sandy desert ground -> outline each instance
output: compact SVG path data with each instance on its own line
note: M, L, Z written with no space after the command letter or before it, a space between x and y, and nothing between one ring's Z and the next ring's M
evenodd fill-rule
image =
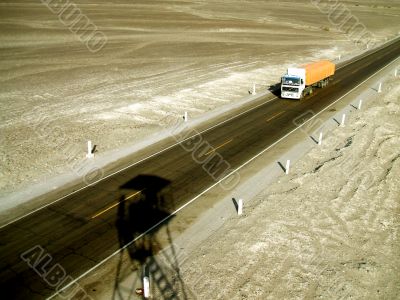
M107 38L106 46L97 52L92 52L60 21L59 16L39 1L1 1L0 6L0 129L0 197L5 197L11 193L66 172L72 172L70 164L84 158L86 141L90 139L98 146L98 158L105 152L133 144L163 127L162 119L168 114L181 118L185 110L193 118L228 103L234 102L246 95L254 81L260 89L276 82L287 67L322 58L336 59L339 54L343 55L359 51L358 46L328 20L327 15L322 13L309 1L232 1L126 1L100 2L72 1ZM342 1L380 42L398 33L400 9L399 1L369 1ZM68 149L69 156L59 149Z
M382 97L378 95L362 111L354 113L346 127L339 127L329 134L321 147L315 147L302 159L293 166L293 174L279 178L263 192L245 206L245 216L231 218L216 232L204 241L180 266L180 282L184 282L184 290L189 299L400 299L400 239L399 235L400 189L400 86L397 79L392 79L388 84L388 93ZM183 286L177 283L177 290Z
M97 146L99 159L105 152L136 143L162 128L166 114L180 118L185 110L193 118L242 98L254 82L262 89L276 82L287 67L322 58L331 59L360 52L358 45L336 27L309 1L136 1L107 2L73 1L107 38L107 45L94 54L41 1L3 1L0 5L0 195L4 199L12 193L71 170L71 163L84 158L86 140L91 139ZM241 219L228 220L222 229L207 239L180 269L187 293L197 299L295 299L312 298L335 299L396 299L400 297L400 280L394 275L400 272L399 201L400 87L392 80L389 93L373 103L344 129L334 131L321 149L315 149L294 166L291 175L280 178L254 200ZM380 42L399 33L400 2L384 1L342 1ZM71 149L71 157L60 148Z

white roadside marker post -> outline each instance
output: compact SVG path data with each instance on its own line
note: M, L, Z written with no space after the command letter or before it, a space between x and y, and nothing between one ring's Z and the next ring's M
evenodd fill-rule
M239 216L242 215L243 211L243 201L244 200L240 199L238 201L238 210L237 212Z
M323 134L321 131L319 135L318 145L321 146L322 144L322 140Z
M188 122L188 113L189 112L185 111L184 116L184 121L187 122Z
M94 154L92 152L92 142L90 141L88 141L87 146L87 152L86 157L89 158L89 159L94 157Z
M361 110L362 104L362 99L360 99L359 102L358 106L358 110Z
M341 58L341 54L340 53L338 59L340 62Z
M378 87L378 91L376 92L381 93L382 91L382 83L380 82Z
M285 169L285 173L288 174L289 174L290 166L290 160L287 160Z
M346 116L344 113L342 116L340 127L344 127L345 126L345 122Z
M256 95L256 85L254 82L253 86L252 95Z
M394 76L397 77L398 73L397 67L394 72Z
M143 278L143 295L145 299L148 299L150 296L150 282L149 277L145 276Z

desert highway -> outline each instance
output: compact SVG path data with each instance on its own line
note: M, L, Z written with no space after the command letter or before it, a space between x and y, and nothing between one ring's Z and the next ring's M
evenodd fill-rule
M42 299L54 295L54 287L50 286L51 278L43 279L38 269L48 270L50 266L57 263L63 267L67 274L75 278L94 266L134 238L215 183L214 179L197 163L192 158L192 153L185 150L180 145L176 145L116 174L33 213L0 229L0 270L1 294L3 299ZM218 153L234 168L246 162L296 127L292 121L306 111L311 110L317 113L385 66L400 56L400 40L394 41L386 46L338 69L334 79L328 87L316 91L313 96L300 101L266 97L265 103L203 133L202 138L214 147L200 155L204 157ZM46 265L44 260L32 269L20 256L37 245L43 248L52 258L51 265ZM196 142L197 136L185 142L187 146ZM276 74L277 79L282 74Z

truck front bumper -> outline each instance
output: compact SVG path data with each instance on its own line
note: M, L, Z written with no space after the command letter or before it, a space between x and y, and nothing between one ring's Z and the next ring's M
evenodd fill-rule
M290 99L295 99L299 100L301 98L299 94L295 93L281 92L281 98Z

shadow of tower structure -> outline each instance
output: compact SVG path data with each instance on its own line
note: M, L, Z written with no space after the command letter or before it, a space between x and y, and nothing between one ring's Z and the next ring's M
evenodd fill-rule
M156 238L156 234L161 228L166 228L167 238L172 248L173 246L171 235L168 226L173 217L171 214L176 208L170 181L161 177L152 175L139 175L120 186L122 196L119 201L116 224L120 246L125 251L121 251L120 258L117 269L117 274L115 282L113 299L124 299L122 295L119 283L122 279L123 255L124 252L129 255L130 262L132 269L137 270L141 280L144 276L148 276L151 280L151 287L152 291L156 290L161 295L162 299L186 299L183 282L180 277L179 268L177 257L172 258L174 261L169 262L170 267L166 268L162 263L158 261L156 254L160 251L162 247ZM173 281L170 277L171 266L175 279L177 279L183 293L183 297L178 297L178 291ZM134 286L130 292L134 292Z

